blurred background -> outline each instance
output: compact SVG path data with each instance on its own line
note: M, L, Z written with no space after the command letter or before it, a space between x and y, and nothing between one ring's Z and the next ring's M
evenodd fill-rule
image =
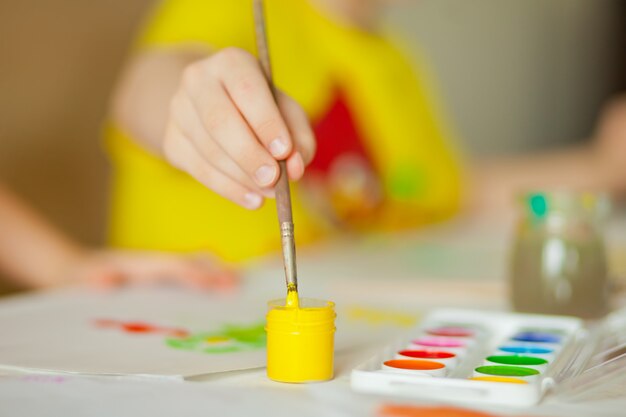
M466 150L474 155L526 152L583 139L592 133L595 118L603 101L626 86L626 2L619 0L423 0L392 7L387 17L388 22L429 64L438 81L444 104ZM85 243L101 243L104 239L108 170L99 139L101 127L106 115L109 95L134 33L154 0L118 0L96 1L72 0L0 0L0 178L44 213L56 224Z

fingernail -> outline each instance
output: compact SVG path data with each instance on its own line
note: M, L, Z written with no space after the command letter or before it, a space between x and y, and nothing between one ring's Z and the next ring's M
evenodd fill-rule
M275 157L279 157L284 156L284 155L287 150L287 145L282 141L278 139L274 139L269 145L269 150L271 154Z
M304 172L305 164L302 156L300 152L296 152L295 158L296 157L298 159L300 164L302 168L302 172Z
M261 206L263 199L261 196L255 193L247 193L244 195L245 203L245 207L252 210L256 209Z
M305 165L302 157L300 153L296 152L294 156L293 164L292 165L292 169L297 169L297 171L295 172L290 172L293 176L292 180L299 180L304 174Z
M263 165L259 168L258 168L255 174L258 183L262 186L266 186L271 184L275 177L276 173L276 168L269 165Z

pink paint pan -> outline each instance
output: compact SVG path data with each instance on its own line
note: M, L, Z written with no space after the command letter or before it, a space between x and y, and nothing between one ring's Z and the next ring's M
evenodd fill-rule
M471 337L475 336L475 331L467 328L455 326L443 326L445 327L440 327L428 329L427 332L429 335L443 337Z
M457 355L454 353L441 350L402 350L396 353L396 359L411 360L425 360L437 362L445 365L449 368L455 366L457 362Z
M464 341L457 338L444 337L432 336L427 336L416 339L412 341L413 344L427 347L432 348L463 348L468 344Z
M468 341L460 338L456 338L433 336L426 336L413 340L408 348L410 350L444 350L448 352L456 354L458 356L464 354L467 350Z

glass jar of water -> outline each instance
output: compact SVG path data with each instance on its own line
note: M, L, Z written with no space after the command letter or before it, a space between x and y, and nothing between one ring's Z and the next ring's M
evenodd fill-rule
M605 195L564 191L541 193L527 193L520 198L521 215L516 229L511 262L511 298L514 309L518 311L536 313L573 315L585 318L595 318L606 314L609 308L607 265L603 228L608 212L609 202Z

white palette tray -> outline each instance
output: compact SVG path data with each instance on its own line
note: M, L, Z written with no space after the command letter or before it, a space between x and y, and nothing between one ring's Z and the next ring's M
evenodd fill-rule
M555 375L570 368L574 359L578 356L587 333L579 319L569 317L519 314L470 310L446 309L434 311L414 330L353 370L350 384L355 391L386 394L465 403L477 402L518 406L528 406L538 403L546 392L555 385Z

